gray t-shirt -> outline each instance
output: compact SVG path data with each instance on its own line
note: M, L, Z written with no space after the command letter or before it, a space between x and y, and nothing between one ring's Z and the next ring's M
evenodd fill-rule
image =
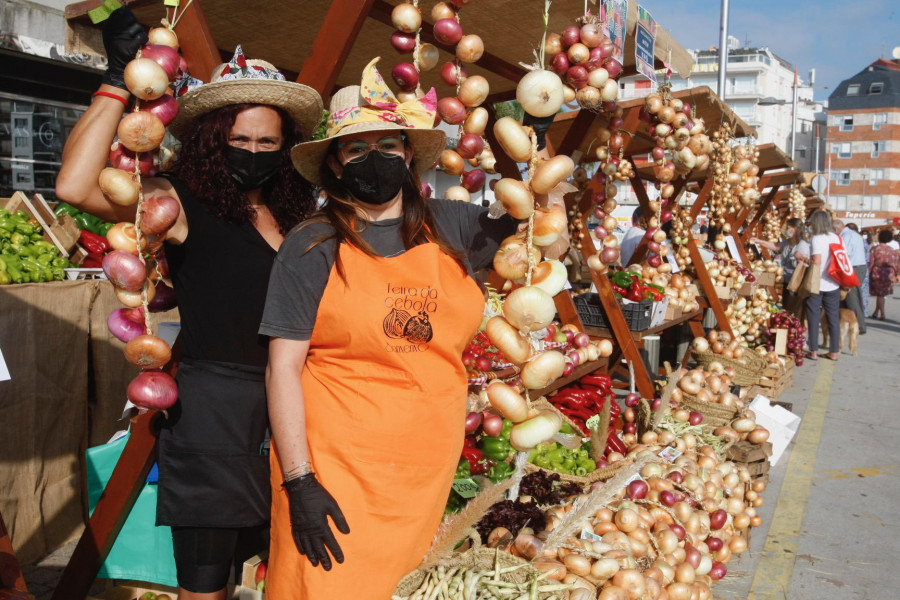
M304 252L314 241L330 234L332 228L324 223L295 228L286 238L279 251L271 272L266 302L259 333L263 335L298 340L309 340L314 327L319 304L329 279L335 259L336 243L334 239L327 240ZM489 266L502 240L516 232L517 221L508 216L497 219L490 218L486 209L465 202L431 199L429 203L438 234L445 243L463 252L467 269L471 275L476 271ZM401 231L401 218L368 223L360 235L380 257L396 256L405 252Z

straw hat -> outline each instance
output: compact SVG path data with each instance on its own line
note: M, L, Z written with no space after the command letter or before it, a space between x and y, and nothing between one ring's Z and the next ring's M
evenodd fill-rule
M444 132L433 128L436 112L436 94L433 89L421 98L401 103L396 99L375 68L378 58L370 62L363 72L362 85L342 88L332 97L325 139L297 144L291 151L293 164L303 177L314 184L321 184L320 168L333 140L341 137L371 131L401 131L405 133L413 149L417 175L432 168L439 158L446 145L446 136Z
M309 138L320 123L323 111L323 105L320 95L314 89L298 83L290 82L271 64L262 60L245 58L239 44L231 60L216 67L211 75L209 83L204 83L186 74L175 83L175 94L179 103L179 113L169 126L171 134L180 139L193 119L225 106L246 103L266 105L281 108L292 117L305 138Z

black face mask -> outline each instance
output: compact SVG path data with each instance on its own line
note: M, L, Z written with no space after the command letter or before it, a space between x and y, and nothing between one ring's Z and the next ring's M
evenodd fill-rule
M241 191L247 191L259 188L275 174L281 165L281 150L272 151L252 152L244 149L228 146L226 150L226 163L231 172L231 176L235 179Z
M380 205L392 200L400 193L403 183L409 175L408 167L402 155L386 155L376 150L370 151L360 162L350 162L345 165L340 179L348 191L357 199L367 204Z

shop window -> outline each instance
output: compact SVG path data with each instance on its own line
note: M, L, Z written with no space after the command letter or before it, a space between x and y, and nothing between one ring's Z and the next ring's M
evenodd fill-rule
M840 131L844 132L848 132L853 131L854 124L854 120L853 116L843 116L840 121Z
M882 93L884 88L884 82L874 82L869 85L868 94L871 95L877 95Z
M859 94L860 88L860 84L850 84L847 89L847 96L858 96Z

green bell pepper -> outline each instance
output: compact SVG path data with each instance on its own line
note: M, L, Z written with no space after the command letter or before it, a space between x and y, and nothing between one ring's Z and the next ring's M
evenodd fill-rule
M0 269L0 285L6 285L12 283L12 279L6 270Z
M513 468L509 463L503 462L498 462L489 469L486 475L492 482L496 484L509 478L513 473Z
M114 225L114 223L108 222L101 222L98 228L98 235L106 236L108 232Z
M471 474L469 461L464 458L461 458L458 465L454 478L457 479L462 479L470 477Z
M508 440L501 437L484 436L479 442L478 446L485 458L500 462L504 461L509 457L513 450Z
M79 209L65 202L60 202L55 209L54 213L58 216L66 215L75 216L81 212Z
M503 419L502 429L498 437L501 439L508 440L510 436L511 430L515 424L513 422L507 419Z

